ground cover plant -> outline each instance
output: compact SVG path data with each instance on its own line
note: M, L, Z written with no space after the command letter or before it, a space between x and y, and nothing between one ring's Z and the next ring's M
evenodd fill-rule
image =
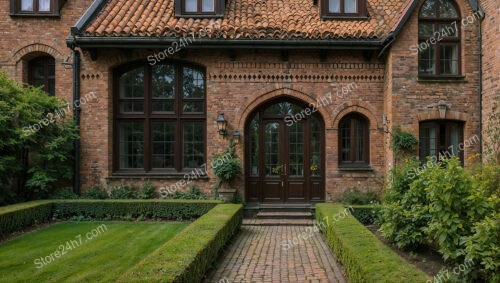
M16 238L0 244L0 282L63 282L102 282L113 281L175 235L188 226L189 222L66 222L55 224L37 231L28 233ZM66 253L58 258L53 255L54 260L47 264L40 260L35 264L35 260L49 256L56 251L62 252ZM100 228L98 232L89 235L93 238L88 240L86 234L104 224L106 228ZM77 235L81 236L81 245ZM79 244L71 243L71 240L75 241ZM64 249L59 246L64 245Z

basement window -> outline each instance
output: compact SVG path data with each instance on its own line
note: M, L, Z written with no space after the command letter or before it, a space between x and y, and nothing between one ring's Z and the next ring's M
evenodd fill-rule
M321 0L321 4L322 18L342 18L347 19L354 18L352 19L367 18L366 0Z
M26 16L49 17L53 16L60 17L60 10L66 1L67 0L10 0L10 16Z
M190 17L197 18L204 17L202 18L215 17L222 17L224 12L225 0L175 0L175 15L178 17Z

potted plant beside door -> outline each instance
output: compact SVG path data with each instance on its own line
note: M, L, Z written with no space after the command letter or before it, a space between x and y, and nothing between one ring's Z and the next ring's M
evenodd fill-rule
M228 149L220 153L215 155L212 163L212 167L214 172L218 179L217 183L215 187L217 195L227 202L233 202L237 191L237 189L231 185L233 181L241 172L241 165L238 156L237 157L234 143Z

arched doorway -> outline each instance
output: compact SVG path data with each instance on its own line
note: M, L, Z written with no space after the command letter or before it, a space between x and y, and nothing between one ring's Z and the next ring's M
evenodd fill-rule
M246 197L247 202L282 203L303 203L323 201L325 196L324 184L325 160L324 122L316 109L310 107L299 101L289 98L269 101L263 104L253 111L246 122L245 133Z

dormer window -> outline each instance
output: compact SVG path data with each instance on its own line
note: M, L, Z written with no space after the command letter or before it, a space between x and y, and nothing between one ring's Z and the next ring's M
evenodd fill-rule
M66 0L10 0L10 15L13 16L60 16L60 9Z
M225 0L175 0L175 15L178 17L221 17L223 13Z
M366 0L322 0L321 4L322 16L324 18L362 18L366 17Z

